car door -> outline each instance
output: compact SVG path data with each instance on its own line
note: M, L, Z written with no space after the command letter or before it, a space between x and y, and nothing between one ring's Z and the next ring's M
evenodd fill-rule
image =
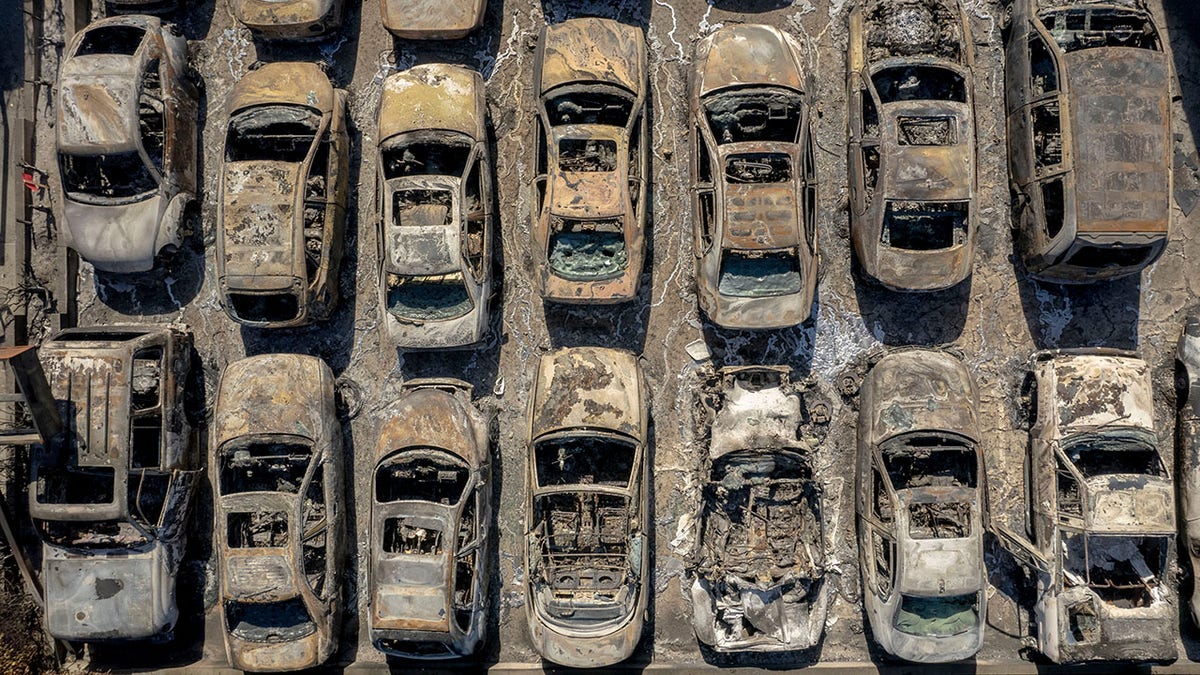
M864 593L872 593L881 604L888 602L896 585L897 564L896 543L893 531L895 524L895 506L890 480L882 467L881 460L877 453L872 453L867 475L862 477L866 484L860 486L860 506L859 511L862 524L862 533L860 542L864 573Z
M1047 249L1058 239L1064 224L1066 174L1070 167L1070 145L1063 121L1067 114L1067 99L1062 90L1062 68L1058 48L1053 39L1035 19L1027 23L1027 35L1014 46L1025 51L1020 55L1023 100L1014 114L1009 130L1021 150L1014 154L1012 168L1021 208L1029 209L1028 218L1023 218L1024 236L1036 252Z
M713 157L707 141L699 125L702 120L696 119L692 127L692 170L693 184L692 191L694 222L694 252L697 257L704 257L711 251L716 234L715 213L715 186L712 167Z
M469 278L473 280L476 291L476 302L483 304L483 316L487 317L491 294L491 258L493 230L491 223L491 196L490 165L485 143L477 143L467 163L468 168L462 184L463 223L462 254L465 261Z

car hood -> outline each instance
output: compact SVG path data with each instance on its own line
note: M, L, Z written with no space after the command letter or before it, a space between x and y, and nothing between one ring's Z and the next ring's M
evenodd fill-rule
M1060 436L1075 431L1125 427L1132 427L1153 433L1155 427L1153 417L1154 403L1149 366L1139 359L1114 355L1085 353L1059 356L1048 363L1054 382L1052 410L1057 410L1057 422Z
M1174 492L1171 480L1141 475L1108 475L1091 478L1087 481L1090 528L1094 531L1108 533L1173 533L1175 529Z
M595 18L578 18L547 26L542 35L544 48L540 79L541 94L559 85L586 82L598 82L612 84L638 94L642 92L646 81L645 60L646 46L642 29L607 19Z
M337 428L327 429L325 420L333 418L332 373L319 357L291 354L266 354L235 361L226 367L221 376L212 429L214 447L220 448L228 440L248 435L287 434L313 440L316 453L327 452L322 446L330 441L330 433L337 434Z
M472 467L477 467L487 460L488 444L487 432L480 423L478 413L464 397L437 388L424 388L404 393L387 411L386 420L380 428L376 455L377 461L399 449L417 447L435 447L459 457Z
M174 600L174 569L170 568L163 546L155 546L149 552L129 554L125 552L110 557L80 556L47 546L43 563L46 621L50 633L58 638L83 641L151 637L175 622L178 613Z
M644 433L643 422L644 412L638 362L633 354L625 351L600 348L582 347L558 350L543 356L540 362L532 408L532 440L552 431L586 428L617 431L641 441Z
M220 260L222 277L298 277L303 263L296 235L300 227L297 221L296 204L302 164L276 161L227 162L223 178L223 220L224 252Z
M803 75L796 57L797 49L791 38L776 28L763 25L736 24L717 31L705 39L697 50L703 54L696 59L695 76L696 95L703 96L721 88L744 85L783 86L802 92L806 89Z
M974 395L969 373L962 364L951 356L924 351L917 352L899 352L885 357L872 368L864 385L865 395L870 407L863 412L871 420L872 444L899 434L919 430L948 430L976 441L979 437L977 417L971 401Z
M83 258L101 270L113 272L147 271L153 267L155 256L159 249L158 238L161 220L169 202L161 193L150 193L139 201L108 205L83 203L68 198L64 200L64 213L69 244Z
M238 110L258 105L291 104L313 109L322 114L332 113L335 102L335 91L327 76L316 63L292 62L277 62L267 64L246 74L238 81L229 97L228 109L231 117ZM329 5L329 0L323 0L323 4Z
M136 127L138 116L138 63L135 57L105 54L74 57L65 61L61 72L57 132L57 144L60 151L76 154L95 154L134 151L138 146L138 135Z
M1075 174L1076 228L1081 232L1167 232L1169 220L1170 152L1170 68L1165 54L1144 49L1115 47L1102 49L1081 49L1063 56L1069 91L1076 99L1069 110Z
M388 76L384 82L380 104L378 137L383 140L405 132L433 129L456 131L467 135L477 141L486 137L484 122L486 112L478 107L479 95L484 86L481 75L464 67L441 64L423 64ZM420 23L444 23L454 21L446 14L458 14L483 1L469 2L437 3L437 9L430 12L432 3L408 2L385 2L385 6L399 13L401 8L419 10L420 16L404 19L396 24L408 30L415 30L413 19Z

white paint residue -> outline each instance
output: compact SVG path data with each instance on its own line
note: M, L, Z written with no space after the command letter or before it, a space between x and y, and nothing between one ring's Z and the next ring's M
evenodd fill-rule
M826 378L831 378L857 359L859 355L868 350L879 346L881 341L867 329L865 324L857 314L837 308L845 305L840 302L823 303L818 306L818 326L812 363L813 371Z
M1069 296L1053 294L1041 286L1036 286L1035 296L1038 306L1039 325L1044 343L1048 348L1053 348L1058 346L1064 331L1071 321L1073 313Z
M714 7L713 0L708 0L707 8L698 25L698 32L701 37L708 35L724 27L724 23L720 23L710 24L708 20Z
M678 51L678 57L674 59L664 59L667 60L675 60L684 61L684 49L681 43L676 40L675 35L678 26L675 8L670 4L661 0L655 0L656 4L667 8L671 14L672 27L667 34L668 38L676 47Z

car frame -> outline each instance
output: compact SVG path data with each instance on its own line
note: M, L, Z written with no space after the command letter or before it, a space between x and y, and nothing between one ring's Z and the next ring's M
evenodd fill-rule
M264 354L229 363L222 373L213 410L211 441L215 553L219 582L217 605L228 663L234 668L258 672L298 670L322 665L337 649L342 621L345 520L342 432L335 407L333 374L318 357L294 354Z
M100 271L112 273L146 272L181 247L196 226L197 172L197 91L188 71L186 39L172 26L155 17L134 15L100 19L74 35L64 53L55 94L58 103L55 123L56 157L63 208L62 242Z
M1036 578L1035 614L1038 650L1056 663L1107 660L1136 661L1166 661L1175 659L1179 612L1169 570L1175 555L1176 522L1174 486L1160 451L1154 420L1154 396L1150 367L1132 352L1103 348L1040 351L1032 357L1030 382L1033 386L1029 454L1025 466L1027 516L1025 533L1019 533L994 519L992 527L1002 545Z
M809 319L817 283L817 183L810 114L815 83L804 64L802 47L791 36L774 27L752 24L735 24L720 29L698 42L689 83L690 92L692 209L697 291L702 310L716 324L726 328L747 329L781 328L801 324ZM776 271L754 273L773 263ZM782 287L764 289L772 278ZM734 273L740 266L742 284L738 284ZM718 138L713 126L722 126L722 136Z
M196 436L182 405L192 360L191 336L183 326L116 325L66 329L42 344L40 352L49 387L65 422L65 432L32 449L28 495L29 513L42 540L42 575L46 631L56 639L89 642L137 639L169 640L179 616L175 595L177 574L186 546L190 505L200 481L201 466Z
M1179 408L1177 420L1177 464L1180 468L1178 479L1179 500L1186 558L1191 568L1192 594L1189 600L1190 613L1194 624L1200 625L1200 563L1200 315L1190 314L1185 319L1184 329L1177 346L1176 363L1182 377L1182 390L1178 392L1177 401Z
M650 554L646 529L650 522L650 477L646 446L649 420L644 376L638 358L628 351L596 347L563 348L543 355L534 378L527 417L529 448L526 471L524 570L525 610L533 646L545 660L568 667L607 667L629 658L641 640L649 593ZM594 520L586 531L582 522L589 514Z
M493 291L493 181L483 80L479 72L458 66L426 63L386 77L380 102L377 153L377 239L379 296L385 334L390 342L401 349L467 348L480 342L488 332Z
M978 230L978 198L973 70L973 44L968 20L958 0L932 0L921 5L903 0L872 0L851 10L849 24L848 88L849 126L848 157L851 231L855 254L863 272L889 289L900 291L935 291L951 288L971 276ZM931 23L922 43L903 30L888 36L888 28L918 20L917 12L926 13Z
M312 63L269 63L251 71L236 83L227 100L229 122L219 175L218 226L216 261L219 301L231 319L244 325L261 328L295 327L327 319L337 306L345 229L348 176L350 172L345 90L335 89L320 68Z
M538 40L534 65L534 127L531 223L536 284L544 301L579 304L605 304L629 301L637 296L645 257L647 180L649 168L648 125L646 108L647 74L646 46L643 29L604 18L576 18L543 28Z
M1171 203L1171 66L1152 16L1142 2L1039 3L1034 0L1013 0L1006 33L1005 77L1008 153L1017 247L1027 272L1034 278L1057 283L1087 283L1138 273L1158 259L1169 238ZM1067 19L1078 21L1083 30L1068 29ZM1093 41L1097 46L1079 47ZM1093 31L1093 20L1101 26Z
M369 588L369 628L372 645L389 656L413 659L445 659L471 656L485 642L487 631L492 509L489 419L471 403L472 386L457 379L419 378L405 381L397 399L385 410L376 450L371 492Z
M262 40L308 41L321 39L338 30L342 24L345 0L230 0L230 6L235 19L248 29L255 38Z
M462 0L458 2L448 3L437 0L382 0L380 5L382 22L385 28L396 37L404 39L423 40L463 38L481 26L486 12L487 0Z
M914 662L941 663L972 658L982 646L987 612L987 577L983 544L986 485L974 380L960 359L940 351L911 349L890 352L875 362L862 384L858 422L856 506L864 607L875 640L892 656Z

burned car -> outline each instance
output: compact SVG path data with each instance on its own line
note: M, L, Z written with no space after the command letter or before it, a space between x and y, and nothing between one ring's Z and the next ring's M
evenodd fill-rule
M486 8L486 0L458 0L451 2L436 0L381 0L382 22L385 28L397 37L407 39L455 39L464 37L482 24Z
M631 300L637 295L645 255L646 179L648 170L647 123L645 108L647 82L646 47L642 29L601 18L579 18L543 28L538 44L534 72L534 92L538 102L534 118L535 136L532 223L537 284L544 300L566 303L613 303Z
M1185 551L1191 568L1193 588L1190 600L1190 610L1193 621L1200 627L1200 565L1200 315L1188 315L1177 349L1176 360L1181 369L1183 390L1178 397L1179 410L1177 428L1180 473L1179 478L1179 501L1184 514L1181 520L1184 527Z
M814 421L812 411L829 404L813 400L798 384L793 384L788 366L725 367L709 377L699 396L701 418L707 426L708 450L702 472L706 477L698 531L698 550L692 566L694 578L690 586L694 630L699 640L719 652L747 651L770 652L802 650L818 645L824 630L830 591L824 579L826 561L821 489L813 470L816 446L824 436L826 419Z
M471 404L471 385L454 379L415 379L404 382L402 394L385 413L377 447L372 492L370 550L370 635L373 646L386 654L415 659L442 659L473 655L486 636L489 565L488 547L491 517L491 487L488 419Z
M693 215L695 226L696 279L701 307L713 322L727 328L755 329L778 328L801 324L809 318L817 279L816 178L809 115L809 92L816 89L803 64L801 49L792 37L773 27L749 24L727 26L698 43L691 80Z
M390 341L400 348L459 348L479 343L488 329L492 291L492 175L487 139L487 117L483 80L478 72L457 66L428 63L391 75L384 81L379 114L378 198L382 200L378 236L380 304L385 310L382 324Z
M1149 366L1131 353L1107 348L1038 352L1032 362L1033 418L1025 479L1029 512L1026 533L1018 533L995 521L992 526L1002 544L1037 578L1035 613L1038 650L1057 663L1106 660L1162 661L1175 659L1179 612L1168 567L1175 554L1175 501L1173 483L1160 451L1154 424L1154 397Z
M651 526L647 482L650 478L645 452L648 416L643 372L637 357L626 351L602 348L563 348L542 356L535 377L529 411L529 452L526 473L525 609L533 645L545 660L568 667L603 667L615 664L631 656L641 637L649 592L650 554L645 527Z
M972 41L967 19L957 0L874 0L855 7L850 16L848 84L849 130L848 156L851 230L855 253L863 271L886 287L901 291L932 291L950 288L968 278L972 271L978 220Z
M889 654L910 661L928 663L956 661L972 657L982 646L987 608L987 577L983 548L983 515L985 490L975 383L961 361L942 352L915 349L890 353L873 365L862 385L858 429L857 495L858 537L865 609L874 637Z
M227 102L229 121L221 170L216 263L220 302L229 316L238 323L263 328L299 326L326 319L337 305L344 232L349 158L349 142L346 127L346 91L335 89L318 65L307 63L270 63L250 72L236 83Z
M342 21L344 0L229 0L235 18L249 30L255 38L267 40L309 40L323 37L339 28Z
M334 405L333 376L328 366L317 357L293 354L269 354L245 358L228 365L222 374L213 413L211 479L214 486L214 523L219 583L219 608L227 657L233 668L256 672L297 670L321 665L336 651L341 622L344 537L344 509L342 436Z
M1171 173L1170 66L1152 17L1141 2L1078 3L1014 0L1007 34L1005 66L1008 152L1018 247L1026 269L1033 277L1057 283L1081 283L1138 273L1158 258L1169 239Z
M64 422L65 432L32 449L28 510L42 541L42 570L46 631L56 639L91 642L127 639L169 639L179 614L175 596L176 577L185 549L189 508L199 480L201 467L194 434L183 408L184 390L191 363L191 336L183 330L166 326L115 326L66 329L41 345L40 353L49 386Z
M181 246L196 226L194 209L197 192L197 92L187 73L187 41L172 27L150 16L125 16L99 20L75 35L67 49L59 77L55 126L57 161L63 195L63 242L100 271L116 273L146 272L154 268L159 254L167 257Z

